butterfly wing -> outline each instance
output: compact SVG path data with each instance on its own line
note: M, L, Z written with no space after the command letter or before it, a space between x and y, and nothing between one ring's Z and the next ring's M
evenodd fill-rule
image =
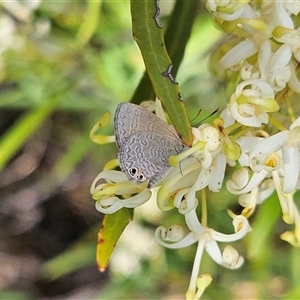
M144 132L155 132L163 134L174 138L181 142L176 132L172 126L166 123L154 114L147 110L137 105L130 103L120 103L117 108L115 113L114 124L115 133L117 146L120 150L122 148L128 138L135 133L143 131Z
M119 156L120 164L122 171L126 174L129 179L132 179L138 182L149 180L148 187L151 187L163 180L167 173L170 167L168 161L169 155L175 155L183 151L187 147L178 139L155 132L145 132L141 131L133 134L128 138L120 149Z

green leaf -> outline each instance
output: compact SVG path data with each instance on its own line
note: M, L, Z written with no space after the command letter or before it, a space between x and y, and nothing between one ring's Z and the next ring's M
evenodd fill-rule
M191 30L194 23L197 10L199 3L196 1L176 1L175 6L170 17L170 21L169 21L165 35L165 42L166 48L170 57L172 61L173 67L172 74L175 78L184 55L187 43L189 40L191 34ZM147 72L145 72L142 77L132 97L131 102L137 104L144 100L155 99L154 91Z
M142 0L131 0L131 9L132 19L133 35L141 51L143 57L147 72L154 88L156 96L160 99L170 118L176 130L185 144L189 146L192 144L192 138L190 122L181 97L178 83L174 81L171 74L172 68L171 69L172 63L165 46L162 27L161 29L156 22L154 17L157 13L156 1Z
M133 210L131 209L124 208L111 215L105 215L102 225L102 227L98 233L98 237L97 254L96 253L98 267L100 271L105 271L108 265L111 256L116 244L120 237L122 233L131 220L132 218Z

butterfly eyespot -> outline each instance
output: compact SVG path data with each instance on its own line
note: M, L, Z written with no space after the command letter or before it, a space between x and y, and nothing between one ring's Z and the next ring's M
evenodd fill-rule
M130 175L130 176L134 177L138 172L138 169L135 167L133 167L129 169L128 172Z
M144 175L140 173L140 174L137 175L136 178L138 181L144 181L145 180L145 176Z

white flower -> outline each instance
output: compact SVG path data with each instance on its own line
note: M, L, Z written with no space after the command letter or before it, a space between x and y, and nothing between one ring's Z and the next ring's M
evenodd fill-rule
M168 233L169 229L162 226L158 227L155 233L156 238L160 244L168 248L173 248L171 249L186 247L196 242L202 243L202 246L206 249L208 253L213 259L213 260L219 264L229 268L237 268L241 266L241 261L233 266L228 264L223 260L222 255L218 246L216 242L232 242L240 239L244 237L251 229L247 220L244 216L239 215L234 217L233 221L233 225L235 229L235 233L231 234L225 234L221 233L209 228L202 226L197 217L195 209L189 212L190 213L185 214L185 220L188 227L190 231L186 236L181 239L174 242L170 243L171 238L168 238Z
M255 16L254 12L248 3L250 1L233 1L229 0L227 1L211 0L207 0L206 5L207 9L211 12L217 17L228 21L238 19L236 18L245 17L252 18Z
M171 165L180 162L178 166L173 168L162 182L157 195L158 206L163 210L168 210L177 207L179 212L184 214L194 209L197 204L196 196L196 192L208 186L210 190L217 192L221 189L224 177L227 160L227 156L230 156L232 152L236 153L236 148L230 149L231 144L227 136L219 130L212 126L207 124L203 124L198 128L192 128L194 139L193 147L183 152L175 157L171 157L169 161Z
M222 253L217 243L218 242L232 242L243 238L251 229L247 220L244 216L233 216L233 224L235 233L231 234L224 234L204 226L199 221L195 209L185 214L185 220L190 232L184 237L180 239L171 239L167 236L170 229L162 226L158 227L155 233L156 240L162 245L168 248L173 248L171 249L186 247L196 242L198 242L197 252L195 256L194 264L189 287L188 292L192 294L196 294L196 284L203 252L204 248L215 262L229 269L237 269L243 264L244 260L232 246L226 246ZM177 229L180 234L175 234L177 238L182 236L182 230Z
M247 168L243 167L237 170L233 174L232 179L228 181L226 185L228 190L230 193L239 195L246 194L252 191L256 188L258 188L265 178L271 176L274 170L281 170L282 165L281 154L280 150L283 145L288 139L288 131L284 131L267 138L250 137L243 137L236 141L241 147L243 154L240 159L240 165L249 167L253 171L250 177Z
M290 47L287 45L283 45L274 53L272 53L271 44L269 41L264 41L261 46L258 57L258 63L261 76L260 78L269 84L275 92L282 90L290 79L291 77L291 72L289 64L292 54Z
M242 168L237 170L233 173L232 178L226 184L227 189L230 193L239 195L238 201L240 205L244 207L242 215L249 217L254 212L256 205L262 202L270 196L274 192L275 188L274 182L270 179L266 179L267 172L263 171L258 173L254 173L249 181L249 173L247 168Z
M274 36L275 40L278 35L277 41L283 35L276 32L277 28L294 29L294 24L282 1L273 1L267 2L263 1L262 4L260 17L253 12L251 17L244 17L236 16L240 19L235 20L236 24L232 24L230 27L234 33L245 38L225 54L220 61L220 65L225 69L228 69L250 57L259 51L264 41L268 40ZM251 11L252 9L247 8L247 11ZM230 23L227 26L229 29ZM246 5L244 12L246 11Z
M230 101L227 107L227 113L231 114L234 119L238 122L244 125L254 127L259 127L263 124L268 124L268 112L272 112L277 111L279 107L274 97L274 92L271 86L264 81L259 79L251 79L242 82L237 86L234 94L232 94ZM223 114L222 112L221 118Z
M258 48L257 47L253 41L249 39L246 39L241 42L231 49L224 55L220 61L220 66L224 69L228 69L232 67L251 56L258 52Z
M300 167L300 155L299 151L300 131L300 117L290 125L290 130L285 130L267 138L244 137L237 141L240 145L243 153L241 160L243 166L248 166L252 172L251 177L246 167L236 170L233 174L232 179L228 181L226 185L229 192L233 194L241 195L238 201L245 207L248 212L253 211L256 204L259 203L271 195L272 191L276 189L281 206L284 220L288 223L294 222L295 208L292 204L292 195L298 187Z
M146 184L137 184L131 181L129 181L127 177L123 172L111 170L107 170L100 173L95 179L92 184L90 192L91 192L92 196L96 201L96 209L101 212L107 214L111 214L115 212L124 207L133 208L143 204L150 199L151 195L151 191L146 188ZM106 181L97 185L98 181L103 179Z
M287 1L263 1L262 9L261 18L268 26L271 32L272 31L277 27L280 26L287 28L294 28L294 25L289 13L287 10L285 3Z

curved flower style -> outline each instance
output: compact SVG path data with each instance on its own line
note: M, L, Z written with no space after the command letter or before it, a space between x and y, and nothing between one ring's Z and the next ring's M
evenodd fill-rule
M188 292L189 296L196 295L196 285L200 265L204 248L215 262L229 269L237 269L243 264L244 260L232 246L226 246L222 254L217 242L231 242L236 241L244 237L251 229L247 220L244 216L233 216L233 224L235 233L231 234L224 234L202 225L199 221L195 210L194 209L184 215L186 223L190 231L184 238L183 235L183 229L178 225L173 225L168 228L162 226L158 227L155 233L156 240L162 245L172 249L185 247L197 242L198 242L197 252L195 256L194 264Z
M138 206L144 203L150 199L151 195L151 191L146 188L146 184L137 184L128 180L127 176L123 172L111 170L101 172L98 176L97 176L92 184L91 189L92 198L96 200L96 209L102 213L111 214L124 207L133 208ZM102 179L106 181L97 185L98 181Z

